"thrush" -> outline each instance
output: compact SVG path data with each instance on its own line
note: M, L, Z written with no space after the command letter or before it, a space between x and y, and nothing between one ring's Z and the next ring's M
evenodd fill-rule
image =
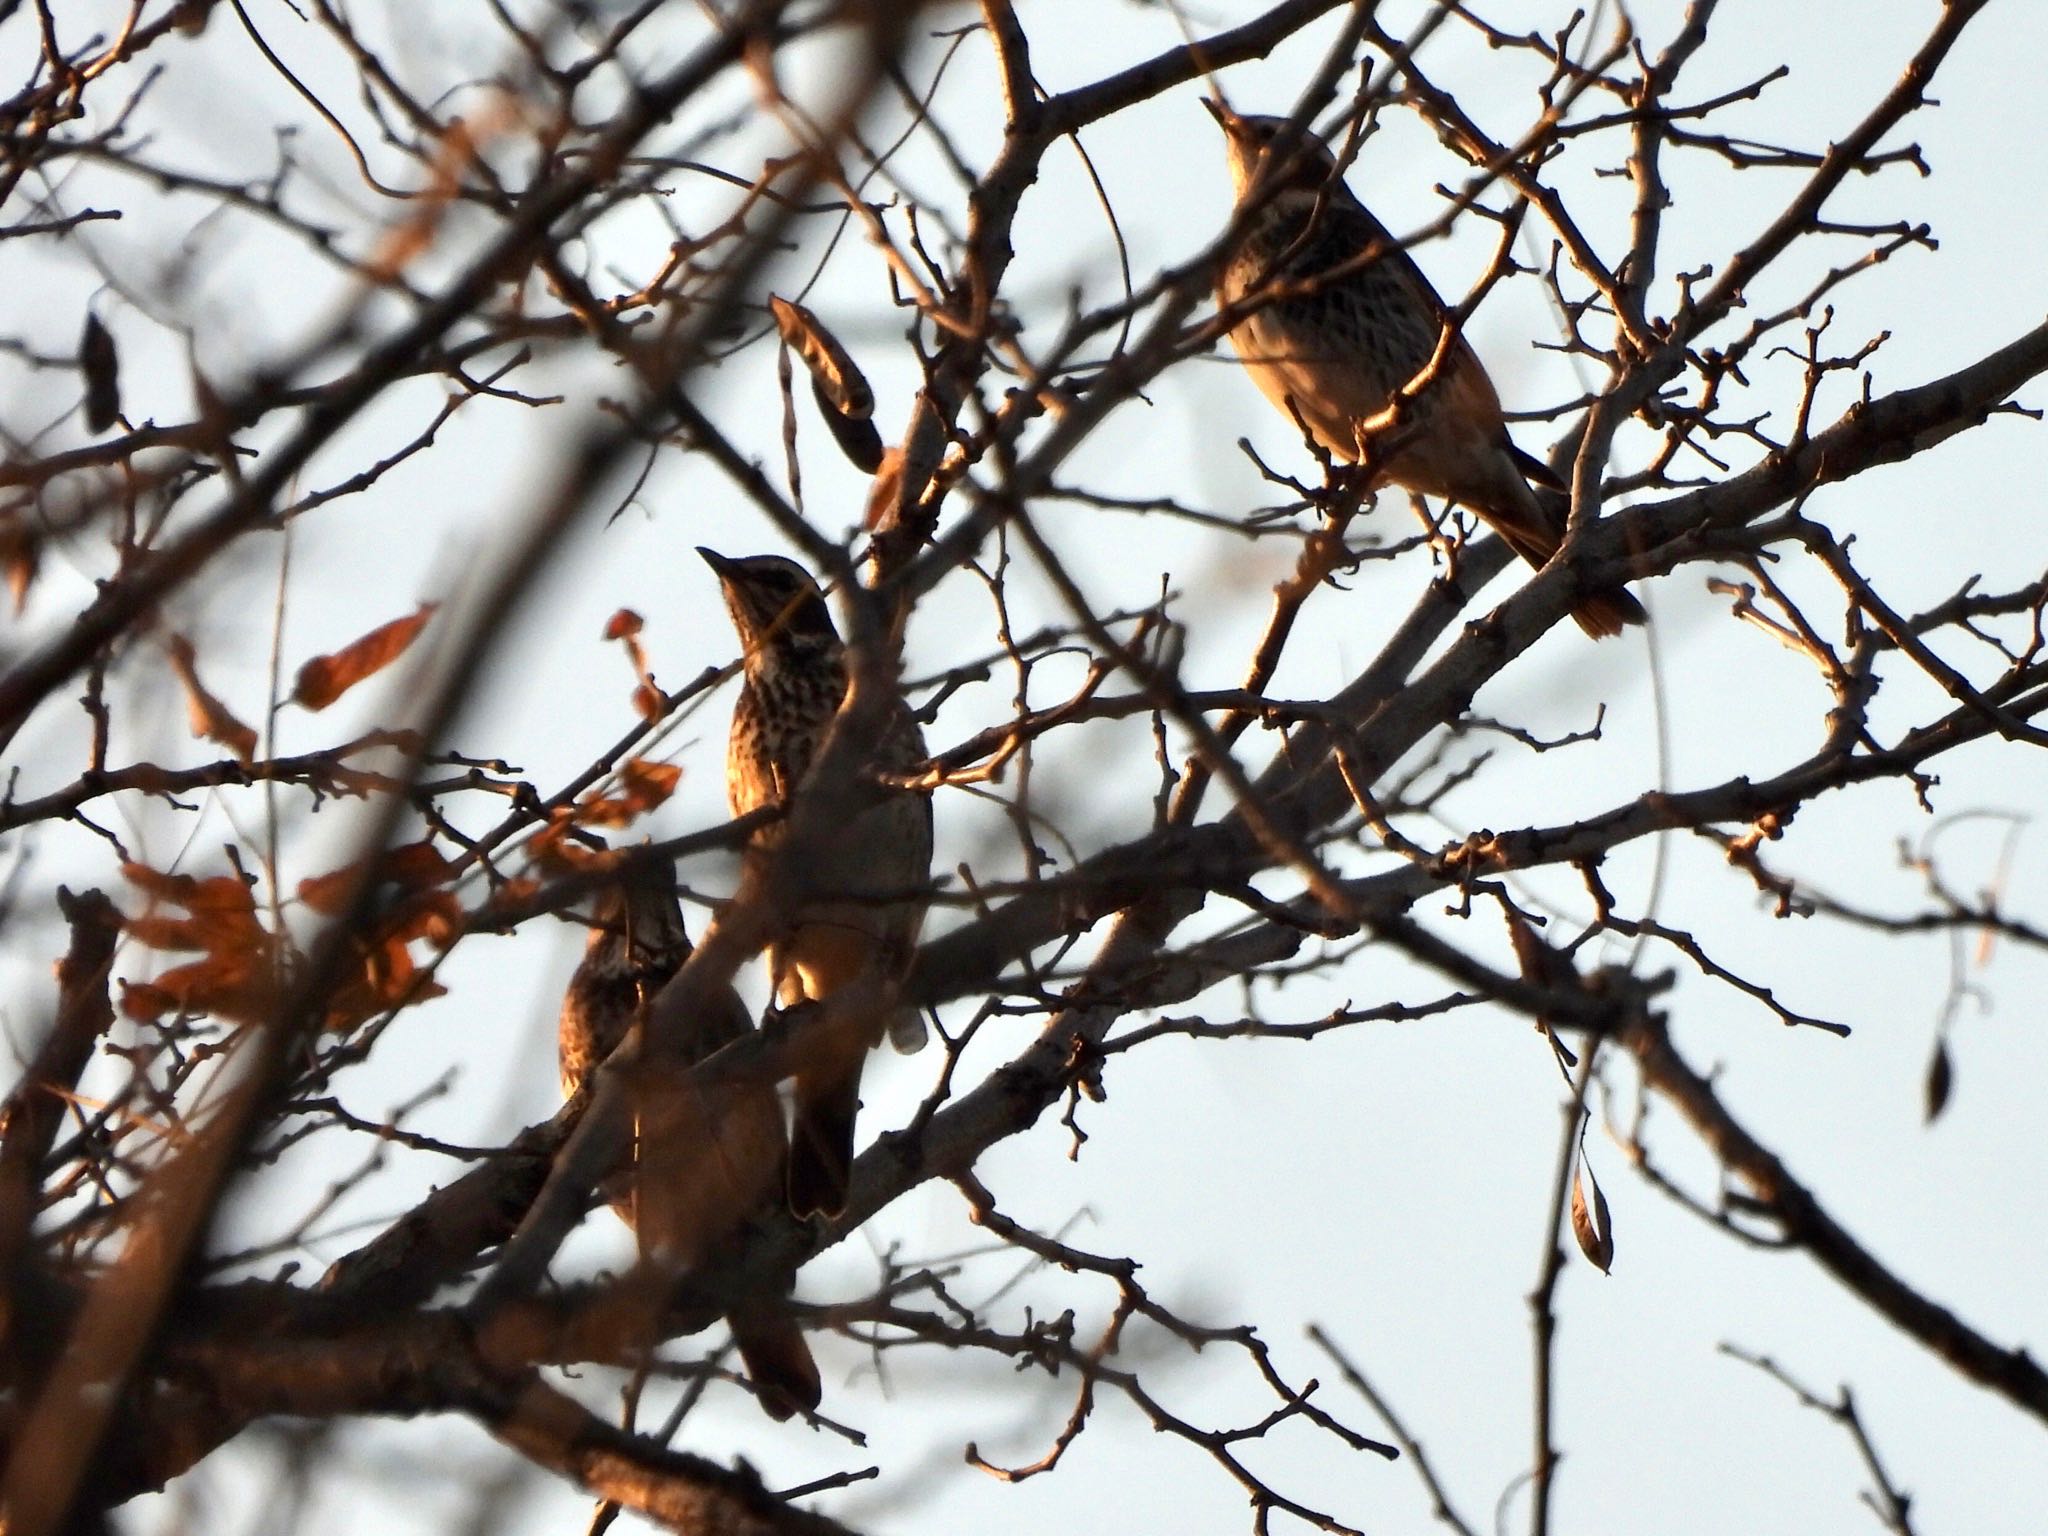
M631 1093L635 1124L633 1164L605 1186L614 1209L635 1233L643 1255L662 1269L685 1273L728 1254L743 1227L775 1194L787 1153L781 1109L773 1084L739 1085L715 1104L705 1101L686 1069L752 1031L752 1021L737 994L728 986L689 1022L670 1055L645 1057ZM629 1034L643 1026L649 1004L692 954L670 873L639 863L598 894L586 950L565 995L557 1030L563 1094L571 1098ZM821 1399L821 1377L803 1335L777 1296L737 1299L726 1314L735 1342L765 1411L785 1420L797 1409L815 1410Z
M1544 567L1564 540L1567 505L1563 487L1544 464L1515 447L1508 434L1498 395L1480 360L1461 334L1445 335L1450 312L1413 260L1339 177L1334 157L1321 139L1278 118L1240 115L1218 101L1204 100L1223 132L1238 205L1255 204L1218 277L1218 301L1227 308L1251 306L1228 334L1256 386L1325 450L1350 462L1369 461L1373 480L1467 505L1532 566ZM1602 638L1647 618L1636 598L1618 586L1580 596L1571 615L1588 634Z
M824 1024L796 1068L786 1187L790 1208L797 1217L844 1212L865 1054L888 1033L900 1051L916 1050L926 1034L922 1017L896 999L923 923L933 844L931 806L923 793L883 788L843 823L805 849L800 869L783 871L786 887L797 891L789 910L776 914L768 953L779 1002L786 1008L806 1003L825 1004ZM729 733L727 795L736 817L773 804L786 807L803 783L847 695L849 679L843 646L816 580L801 566L781 556L730 557L699 549L719 579L742 648L744 677ZM905 774L927 757L921 731L901 697L895 700L868 769L878 773ZM784 837L786 817L756 830L743 857L757 877Z

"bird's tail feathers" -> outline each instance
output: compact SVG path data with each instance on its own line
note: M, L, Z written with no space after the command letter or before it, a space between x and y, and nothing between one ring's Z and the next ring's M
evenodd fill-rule
M764 1410L775 1420L786 1420L798 1411L815 1412L823 1396L819 1369L800 1328L786 1310L770 1300L744 1302L727 1315L734 1341Z
M1555 493L1532 492L1532 500L1543 517L1541 525L1525 516L1494 515L1486 519L1525 562L1540 570L1554 557L1561 544L1567 509L1563 497ZM1626 588L1619 585L1582 596L1571 609L1572 619L1590 636L1597 639L1619 635L1626 627L1646 624L1648 612Z
M819 1214L834 1219L845 1211L859 1099L859 1065L852 1071L823 1082L798 1076L785 1188L791 1213L800 1221Z

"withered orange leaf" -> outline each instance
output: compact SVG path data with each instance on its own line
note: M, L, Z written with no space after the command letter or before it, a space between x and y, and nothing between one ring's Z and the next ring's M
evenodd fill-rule
M358 864L353 862L337 870L303 879L297 883L296 894L305 905L324 916L337 917L345 910L350 892L358 878Z
M681 776L681 766L670 763L661 763L639 758L630 758L620 767L620 779L629 802L642 811L651 809L661 804L673 794Z
M197 673L194 650L188 639L180 634L172 634L167 642L170 662L186 694L189 730L196 737L213 741L226 748L245 764L253 760L258 744L257 733L237 718L224 704L203 685Z
M125 878L151 896L183 904L187 895L197 887L197 879L188 875L162 872L136 861L125 861L121 868Z
M444 949L459 934L462 918L461 904L451 891L426 891L409 898L394 911L384 929L387 937L401 942L422 938Z
M128 918L123 922L123 930L135 941L149 948L170 951L205 951L210 945L201 925L190 918L176 917L141 916Z
M382 877L409 889L420 889L444 884L455 875L453 865L432 841L425 839L387 849L380 870Z
M525 852L531 863L537 867L553 870L575 870L588 861L589 854L578 842L567 835L573 823L571 811L558 810L549 825L536 832L526 843Z
M22 611L29 591L39 571L42 548L42 537L17 517L11 517L0 523L0 562L17 617Z
M445 987L420 972L402 940L394 937L362 949L360 967L330 995L323 1025L332 1032L343 1032L379 1014L404 1006L445 995Z
M352 687L394 662L409 648L437 610L438 603L424 603L415 613L380 626L338 651L310 659L297 672L293 700L309 710L325 710Z
M903 492L904 454L899 445L887 449L875 472L864 512L864 526L871 531L893 528L897 524Z
M503 880L492 893L487 903L489 908L502 910L517 909L533 901L541 891L541 882L532 876L516 876Z
M1607 1203L1597 1183L1581 1162L1574 1172L1570 1216L1575 1237L1584 1256L1605 1274L1610 1273L1614 1255L1613 1237ZM1591 1206L1589 1210L1586 1192L1589 1183L1592 1191Z
M622 607L614 612L607 623L604 633L605 640L618 640L639 634L644 626L643 618L632 609Z
M222 912L255 915L254 896L247 882L237 875L224 875L201 879L190 875L163 872L136 861L127 861L122 866L123 875L147 895L196 912Z
M268 958L236 953L219 953L160 973L147 988L181 1011L206 1014L240 1023L256 1023L274 1015L278 1000L277 981Z
M124 979L120 982L121 992L120 1010L126 1018L143 1023L154 1023L175 1007L174 999L160 988L148 983L129 982Z
M622 827L664 802L673 792L682 774L678 766L634 758L623 763L618 770L619 793L580 802L575 808L574 819L581 826Z
M206 1013L237 1022L252 1022L269 1016L276 1006L279 976L291 958L288 945L261 925L250 884L236 874L202 878L161 872L132 861L123 866L128 879L157 902L184 909L186 917L164 916L153 912L124 920L125 929L149 948L202 952L203 958L164 971L151 982L127 985L122 1006L131 1018L152 1019L171 1009Z
M429 839L388 848L377 861L377 879L411 891L445 884L454 875L454 867ZM306 905L325 916L339 916L344 911L350 890L358 879L364 862L357 860L327 873L300 880L296 893Z

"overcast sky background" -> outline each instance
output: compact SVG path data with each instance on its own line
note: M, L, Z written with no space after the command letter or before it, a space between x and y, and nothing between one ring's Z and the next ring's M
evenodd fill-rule
M1137 1257L1153 1294L1198 1322L1257 1324L1291 1379L1323 1378L1324 1404L1369 1433L1379 1428L1302 1336L1313 1321L1342 1341L1408 1419L1465 1516L1483 1529L1531 1459L1529 1314L1559 1133L1561 1084L1542 1038L1505 1011L1288 1043L1157 1044L1114 1062L1079 1161L1051 1119L981 1165L1004 1210L1094 1251ZM1646 1188L1596 1126L1591 1153L1618 1230L1611 1278L1573 1260L1560 1292L1559 1530L1856 1534L1875 1529L1850 1439L1717 1345L1763 1352L1824 1393L1847 1381L1923 1532L2037 1530L2048 1487L2039 1427L1949 1374L1795 1257L1735 1247ZM2043 960L2005 944L1979 969L1953 1041L1958 1087L1943 1121L1921 1125L1922 1081L1951 974L1947 939L1888 940L1771 914L1713 846L1672 843L1658 913L1794 1006L1853 1025L1849 1040L1781 1028L1765 1011L1684 973L1670 1006L1679 1045L1868 1248L1996 1341L2039 1349L2048 1315L2048 1222L2040 1154ZM1218 1468L1108 1399L1056 1474L1010 1486L960 1469L962 1446L1017 1464L1049 1449L1076 1387L938 1355L890 1356L884 1407L861 1350L820 1334L827 1412L861 1426L867 1446L767 1421L738 1393L713 1392L682 1437L692 1452L749 1457L778 1487L873 1463L883 1475L824 1502L860 1529L1240 1532L1251 1514ZM1812 750L1828 703L1810 667L1731 618L1694 567L1644 588L1655 637L1597 647L1564 625L1506 671L1474 708L1549 735L1605 720L1602 740L1486 773L1445 802L1441 839L1582 815L1653 790L1770 773ZM2040 321L2048 160L2038 88L2048 12L2007 2L1972 26L1910 130L1932 169L1852 181L1831 216L1930 222L1940 241L1840 291L1833 349L1892 333L1871 366L1879 392L1938 378ZM698 543L740 554L774 546L770 533L705 461L669 452L618 521L582 539L534 594L453 744L515 759L543 789L564 781L630 725L630 674L601 629L619 606L642 612L655 673L673 687L734 652ZM574 424L626 381L584 356L545 369L571 410L472 404L431 452L293 537L286 668L459 585L535 499ZM458 1085L412 1123L435 1136L491 1143L555 1107L554 1010L582 936L565 925L466 941L444 974L452 996L405 1019L343 1092L355 1113L379 1116L449 1068ZM1978 569L2011 586L2044 568L2042 430L2005 417L1916 460L1819 493L1806 510L1844 535L1898 608L1924 607ZM1938 13L1933 0L1727 0L1680 96L1697 101L1788 62L1792 72L1719 126L1812 149L1839 138L1878 101ZM2014 823L2040 808L2045 777L2017 748L1980 747L1943 762L1936 811L1929 819L1892 783L1828 798L1801 815L1767 860L1877 908L1907 911L1921 889L1898 849L1932 842L1965 892L1992 884ZM1033 510L1101 611L1178 591L1192 685L1234 686L1293 542L1049 504ZM1295 432L1220 356L1179 366L1101 431L1065 477L1112 494L1169 494L1231 517L1274 500L1233 440L1307 475ZM1140 282L1210 242L1230 205L1218 143L1191 86L1121 115L1086 135ZM444 1531L510 1458L469 1425L351 1425L299 1529ZM245 231L185 275L207 367L229 376L310 329L347 290L279 239ZM148 117L164 158L240 175L268 165L273 123L299 118L223 19L161 82ZM1118 284L1109 232L1077 159L1060 152L1026 201L1009 289L1034 336L1050 333L1070 285L1103 303ZM1274 1485L1369 1531L1424 1530L1430 1505L1414 1473L1294 1427L1245 1450ZM1050 747L1039 784L1082 854L1137 834L1150 819L1151 752L1142 721ZM1274 693L1312 697L1356 673L1428 578L1419 551L1318 596ZM1114 72L1179 40L1167 9L1115 0L1043 0L1020 8L1049 91ZM885 438L902 427L915 377L874 253L849 232L809 300L868 369ZM1716 263L1769 222L1799 178L1674 155L1668 263ZM1534 409L1579 392L1539 282L1497 289L1468 331L1511 408ZM266 686L274 565L169 616L199 639L210 685L255 717ZM1426 225L1465 170L1410 113L1387 113L1350 182L1397 233ZM955 1192L929 1186L805 1269L806 1298L859 1295L884 1244L935 1257L979 1246ZM1133 1327L1152 1391L1199 1423L1248 1424L1274 1407L1240 1354L1183 1347ZM256 1497L277 1475L252 1435L125 1519L143 1531L176 1513L221 1534L282 1528ZM1528 73L1450 24L1421 59L1497 137L1518 138L1534 108ZM722 820L726 689L667 740L685 779L649 830L669 835ZM699 379L712 415L780 474L773 348L759 344ZM183 420L191 406L182 355L131 308L101 305L123 344L130 417ZM24 337L68 348L90 288L22 241L0 248ZM1267 1000L1275 1018L1444 990L1381 948ZM919 610L907 643L908 674L926 677L989 643L987 595L960 577ZM154 213L91 230L92 249L135 288L162 278L200 205L135 199ZM406 17L390 58L422 81L488 74L470 18L430 7ZM977 165L1000 140L999 95L985 47L965 44L935 106ZM352 1201L305 1263L324 1266L449 1170L406 1157ZM401 390L311 467L306 486L336 479L420 428L441 392ZM1286 112L1334 29L1328 22L1223 81L1240 110ZM809 515L835 533L856 521L865 489L807 413L801 422ZM996 811L958 792L939 796L940 860L1009 876ZM1620 249L1629 191L1579 154L1558 171L1567 202L1604 251ZM937 1055L874 1064L864 1126L901 1122L937 1070ZM22 742L23 792L75 773L75 723L48 710ZM1076 1307L1091 1339L1113 1297L1079 1277L1032 1277L999 1306ZM1648 1132L1663 1171L1711 1200L1715 1165L1663 1109ZM1417 252L1444 294L1460 296L1490 256L1490 225ZM158 718L124 722L129 753L197 761L168 683ZM2038 914L2048 893L2037 828L2025 826L2004 879L2005 909ZM273 44L316 79L334 63L315 33L275 5L252 8ZM1010 680L958 694L929 734L937 747L1001 716ZM628 214L604 250L636 282L669 241L658 222ZM505 1518L510 1531L574 1529L584 1502L548 1483ZM624 1257L624 1230L597 1214L557 1264L575 1274ZM168 867L186 823L143 808L122 829L140 854ZM1850 248L1805 251L1750 295L1775 308ZM104 866L84 834L42 849L36 888ZM92 570L57 570L22 623L57 623ZM4 399L24 435L61 410L24 374ZM914 145L900 165L912 189L957 207L936 157ZM8 960L12 995L46 999L48 942ZM384 212L308 128L337 205ZM367 1153L323 1139L298 1163L310 1189ZM1926 713L1932 690L1902 683L1877 701L1879 730ZM1010 587L1020 631L1059 612L1028 569ZM1655 875L1646 850L1605 867L1624 902L1641 901ZM1751 410L1787 410L1794 367L1757 366ZM1486 9L1502 25L1556 27L1566 6L1503 1ZM827 231L821 222L771 281L787 293L809 278ZM677 217L708 225L726 192L679 179ZM286 717L284 751L340 739L335 719ZM1651 49L1667 40L1683 8L1669 0L1633 7ZM958 1284L973 1299L1012 1279L1013 1261L980 1259ZM742 169L776 144L764 122L714 155ZM1023 1045L1037 1021L1013 1021L974 1060L985 1068ZM1532 879L1529 897L1583 913L1573 880ZM1205 34L1257 9L1213 0L1190 13ZM1414 524L1390 495L1366 530L1406 538ZM200 862L236 836L223 808L196 841ZM1444 931L1498 951L1497 917ZM351 701L372 717L403 687L395 679ZM684 878L722 894L731 870L707 863ZM5 1021L18 1042L42 1014L36 1002ZM1381 7L1397 33L1422 13L1414 3ZM1831 421L1851 398L1837 379L1817 414ZM580 1389L602 1403L617 1381L590 1371ZM350 809L323 811L343 847ZM0 44L33 42L19 15Z

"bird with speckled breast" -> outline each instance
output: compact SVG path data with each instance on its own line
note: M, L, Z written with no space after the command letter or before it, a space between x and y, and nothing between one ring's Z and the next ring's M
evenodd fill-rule
M687 1273L725 1256L749 1219L778 1191L787 1152L781 1107L772 1084L740 1085L718 1104L705 1103L686 1069L753 1031L753 1022L737 994L728 986L719 988L671 1046L674 1058L644 1058L631 1090L635 1127L632 1163L604 1187L614 1209L634 1232L643 1255L663 1272ZM608 1056L645 1023L648 1007L693 953L670 870L642 859L622 864L618 878L598 889L586 949L565 994L557 1027L563 1096L573 1098ZM764 1409L778 1420L819 1407L822 1380L802 1332L778 1295L735 1297L726 1310L733 1338Z
M865 1055L887 1035L900 1051L916 1050L926 1037L922 1016L893 996L910 967L926 910L933 842L931 802L924 792L884 787L878 796L810 848L796 876L803 891L792 911L776 914L767 952L779 1000L785 1008L812 1002L827 1006L826 1027L816 1032L796 1070L787 1191L791 1210L799 1218L844 1211ZM727 795L735 817L772 805L788 806L822 747L850 687L844 648L819 585L805 568L782 556L731 557L699 549L719 579L742 650L743 682L728 738ZM928 756L917 721L899 696L893 703L869 769L882 774L907 774ZM774 857L786 827L779 819L757 829L742 857L751 864ZM872 997L872 1003L832 1010L834 997Z
M1224 309L1245 311L1228 334L1247 372L1262 392L1330 454L1351 462L1371 459L1375 481L1467 505L1531 565L1541 569L1557 552L1566 531L1566 496L1550 470L1510 441L1497 391L1463 335L1444 336L1450 312L1411 257L1340 179L1334 157L1319 137L1280 118L1240 115L1218 101L1203 102L1221 129L1244 227L1218 276L1217 297ZM1588 634L1604 638L1647 619L1637 599L1615 586L1580 594L1571 615ZM1384 430L1389 450L1380 456L1374 429Z

